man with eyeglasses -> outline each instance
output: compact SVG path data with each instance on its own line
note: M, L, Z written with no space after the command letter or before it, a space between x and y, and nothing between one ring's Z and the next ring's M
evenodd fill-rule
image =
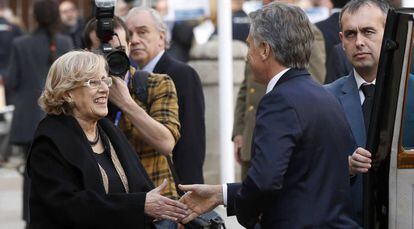
M105 78L101 80L108 85L114 83L110 88L109 100L120 109L121 114L111 118L115 119L114 121L119 123L119 127L123 130L129 141L139 156L143 165L155 186L159 186L166 178L168 181L168 185L162 193L165 196L172 198L178 198L174 182L165 156L171 153L173 148L180 136L179 130L180 126L178 115L178 105L177 96L174 83L167 75L150 73L148 76L146 89L148 97L147 101L141 101L132 91L130 92L124 81L118 77L113 77L111 82ZM129 36L128 31L123 21L116 16L114 19L114 31L118 37L114 37L110 42L113 48L117 48L122 45L128 55L129 51ZM98 49L100 45L100 41L96 35L97 22L95 18L87 23L84 33L84 39L87 49L91 50ZM125 77L125 81L129 81L134 76L135 70L132 66ZM90 81L89 83L90 87L99 82Z

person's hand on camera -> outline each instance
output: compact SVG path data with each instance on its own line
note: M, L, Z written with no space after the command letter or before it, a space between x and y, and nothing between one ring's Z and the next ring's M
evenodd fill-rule
M121 78L117 77L112 77L113 84L110 88L109 97L110 102L122 110L123 110L124 107L128 106L128 104L133 104L135 103L130 95L129 90L125 83Z
M178 201L172 200L168 198L161 195L161 193L167 186L167 180L165 180L161 185L147 193L146 198L144 212L148 215L156 219L163 219L170 220L178 222L180 221L189 215L190 211L188 211L188 207L184 204Z

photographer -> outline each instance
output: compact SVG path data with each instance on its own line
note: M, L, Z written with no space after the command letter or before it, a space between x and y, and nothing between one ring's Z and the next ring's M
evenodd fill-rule
M169 167L166 159L164 155L170 154L176 142L180 136L179 129L177 97L174 84L170 78L166 75L160 74L148 74L146 91L148 96L147 101L140 101L129 83L129 89L120 77L113 77L114 84L110 89L110 101L122 111L120 118L117 115L115 122L119 121L119 126L123 131L139 156L143 165L151 179L156 186L160 185L164 179L168 179L168 186L162 194L171 198L176 198L178 197ZM118 49L123 45L128 53L129 35L123 21L117 17L114 17L114 32L118 35L113 37L109 42L114 49ZM101 48L101 43L96 34L97 24L97 19L93 19L87 23L84 33L84 39L87 49L94 50ZM135 69L131 67L125 76L125 80L129 82L134 78Z

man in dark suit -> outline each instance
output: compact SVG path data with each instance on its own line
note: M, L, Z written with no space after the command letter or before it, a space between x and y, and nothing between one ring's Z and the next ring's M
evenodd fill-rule
M355 145L341 107L337 100L312 79L305 69L308 63L313 40L311 25L305 13L298 7L274 2L250 14L251 22L251 29L247 40L249 47L247 58L256 81L267 85L266 93L261 100L257 111L255 131L253 137L251 166L243 183L223 185L185 185L179 186L185 191L190 191L181 199L193 212L184 222L201 213L211 209L220 204L226 204L228 215L235 214L242 225L250 229L258 222L262 228L355 228L356 224L350 217L347 153ZM274 31L278 31L276 37Z
M339 36L339 14L341 9L349 0L332 0L333 8L331 11L332 14L326 19L315 24L319 28L323 35L325 41L326 63L326 72L325 83L329 83L335 80L336 78L332 80L331 79L333 68L337 65L331 62L336 60L334 54L337 54L334 50L335 45L339 44L341 42Z
M371 0L352 0L342 9L340 20L341 33L339 33L343 44L343 48L347 57L353 68L349 75L341 78L326 86L326 89L336 96L342 106L358 147L365 147L370 114L372 105L375 81L377 72L386 17L389 7L387 3L383 1ZM371 165L370 153L362 148L358 148L348 152L350 155L349 160L350 172L352 176L351 181L351 187L353 208L357 222L361 225L363 220L362 175L357 173L362 173L367 172Z
M198 75L193 68L186 64L176 60L164 52L167 45L166 36L167 27L158 12L150 8L140 7L131 9L127 17L126 22L129 31L134 34L131 39L130 52L130 56L137 64L140 69L145 71L166 74L172 78L176 87L178 97L179 113L179 118L181 126L181 138L177 143L173 151L173 158L176 169L181 182L185 184L198 183L203 183L204 180L202 171L205 154L205 127L204 104L204 97L200 80Z
M352 66L349 62L343 49L343 47L342 43L339 43L334 46L329 52L329 59L326 60L326 73L325 84L331 83L336 80L346 75L351 71L353 67Z
M315 24L321 31L324 37L325 43L325 49L328 56L329 50L333 49L333 46L341 42L338 34L339 32L339 15L341 8L349 1L347 0L332 0L333 8L331 11L332 14L326 19Z

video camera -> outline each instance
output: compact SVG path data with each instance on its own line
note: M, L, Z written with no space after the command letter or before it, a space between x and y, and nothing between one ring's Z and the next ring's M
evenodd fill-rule
M107 61L109 68L109 74L123 78L126 73L129 69L130 65L129 59L124 50L120 47L116 48L112 48L111 44L109 44L115 34L114 31L114 14L115 4L116 0L95 0L96 7L96 11L95 13L97 21L97 31L96 29L97 37L101 40L101 45L100 49L105 57Z

